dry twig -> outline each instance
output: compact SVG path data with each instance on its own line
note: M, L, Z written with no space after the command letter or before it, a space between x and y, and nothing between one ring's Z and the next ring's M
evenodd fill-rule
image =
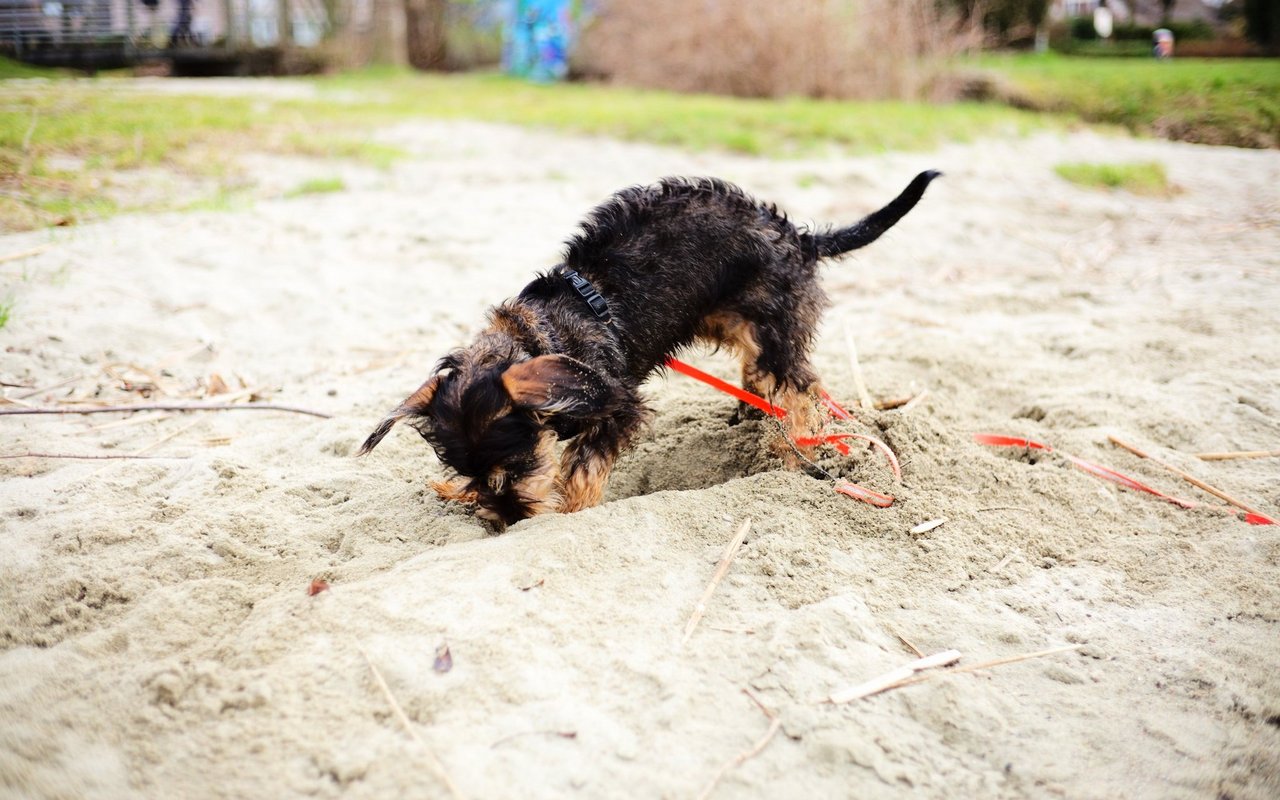
M390 706L393 712L409 735L418 745L422 747L428 759L429 765L436 776L448 789L455 798L466 797L452 780L432 751L418 735L409 719L391 692L388 685L368 654L362 647L356 645L373 675L376 683Z
M892 410L905 405L913 399L914 395L908 395L894 398L883 399L875 402L875 408L879 410Z
M155 449L161 445L179 436L200 424L202 420L196 420L160 438L148 445L134 452L134 455L141 455L149 452Z
M269 403L254 402L256 403L145 403L109 406L99 406L83 408L34 408L0 409L0 415L37 414L55 415L61 414L127 413L144 410L198 411L250 410L281 411L302 414L324 418L332 418L329 414L302 408Z
M534 735L549 735L567 739L575 739L577 736L577 731L564 731L552 729L545 729L543 730L534 730L512 733L497 740L490 745L491 749L496 748L500 745L520 737Z
M1018 553L1019 551L1015 550L1005 556L997 563L991 567L990 566L987 571L993 574L999 573L1005 566L1007 566Z
M928 394L928 389L924 389L914 397L900 407L900 413L904 414L909 412L917 406Z
M890 630L903 644L915 654L917 658L925 658L924 653L911 641L894 629L890 628Z
M684 646L690 638L699 622L705 614L706 605L717 586L724 577L741 546L750 528L751 518L746 518L737 532L726 548L711 580L695 607L687 623L680 646Z
M185 460L190 456L162 456L142 455L134 453L128 454L67 454L55 453L28 452L24 453L0 455L0 459L37 458L52 459L95 460L142 459L156 459Z
M1228 503L1249 513L1262 517L1267 517L1263 513L1249 506L1224 492L1167 463L1160 459L1150 455L1131 444L1126 443L1114 436L1108 436L1111 442L1141 458L1150 460L1182 478L1187 482L1223 500Z
M929 532L939 527L949 521L948 518L938 518L923 522L911 528L909 533L913 535L917 535Z
M37 255L49 250L52 246L51 244L46 244L31 248L2 255L0 255L0 263L23 259Z
M846 324L843 331L853 377L861 408L865 410L875 409L875 404L868 391L855 344L847 324Z
M1066 652L1078 650L1081 645L1070 645L1031 653L991 660L971 665L910 676L898 682L885 687L882 691L894 690L948 675L966 673L1034 659Z
M12 399L24 399L45 392L51 391L78 382L88 376L86 375L80 375L49 386L33 388L26 392L15 395Z
M769 743L777 732L781 725L781 719L748 690L744 688L744 692L753 701L770 720L770 725L764 736L750 748L724 764L698 796L697 800L706 800L711 794L722 778L731 770L737 767L759 754Z
M1280 457L1280 449L1274 450L1248 451L1218 452L1220 453L1204 453L1196 454L1197 458L1207 461Z
M834 704L841 704L874 695L895 687L901 682L911 678L920 671L947 665L957 661L962 657L958 650L948 650L930 656L924 657L861 684L831 694L828 701Z

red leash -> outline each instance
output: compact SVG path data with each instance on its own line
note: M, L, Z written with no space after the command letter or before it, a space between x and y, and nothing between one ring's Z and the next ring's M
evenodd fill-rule
M1023 438L987 433L973 435L974 441L983 445L1055 452L1083 471L1133 490L1146 493L1186 509L1203 508L1237 514L1236 510L1225 506L1207 505L1165 494L1113 469L1081 459L1042 443ZM672 369L709 385L779 420L785 419L787 412L754 393L733 385L672 357L666 365ZM868 441L885 455L896 477L901 481L901 471L897 458L884 442L874 437L855 433L839 433L796 439L794 444L803 448L827 443L843 455L849 455L850 450L843 440L853 438ZM882 508L891 506L895 498L844 480L834 480L835 491ZM854 420L853 416L824 391L821 396L822 402L832 416L842 420ZM1262 515L1245 512L1243 521L1257 525L1275 525L1275 521Z
M670 358L665 365L675 371L700 381L733 397L779 420L785 419L787 413L785 409L775 406L763 397L731 384L679 360ZM868 435L853 433L838 433L796 439L793 444L800 447L808 447L824 444L830 445L843 455L849 455L851 450L844 440L850 438L862 439L869 442L883 453L887 458L896 478L901 479L901 470L897 458L884 442ZM846 480L835 480L835 491L882 508L891 506L895 498L866 488ZM823 390L821 396L822 402L832 416L842 420L854 420L853 416Z
M1116 483L1129 489L1146 493L1186 509L1203 508L1235 514L1239 513L1235 509L1224 506L1202 504L1165 494L1113 469L1081 459L1042 443L1023 438L987 433L978 433L973 436L974 441L987 446L1008 447L1030 450L1039 450L1047 453L1055 452L1080 469L1104 480ZM1275 521L1259 514L1245 512L1243 520L1250 524L1261 525L1274 525Z

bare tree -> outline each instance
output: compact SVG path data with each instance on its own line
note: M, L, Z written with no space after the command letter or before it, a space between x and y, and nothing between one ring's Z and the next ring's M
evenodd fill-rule
M446 52L446 14L447 0L404 0L404 9L406 28L406 46L409 64L418 70L438 70L444 68Z

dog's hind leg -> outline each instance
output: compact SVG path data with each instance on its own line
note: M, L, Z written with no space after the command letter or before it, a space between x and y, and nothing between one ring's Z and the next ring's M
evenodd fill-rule
M767 325L757 324L734 312L719 312L703 319L699 336L731 349L742 361L743 388L763 397L787 412L782 424L789 442L780 437L773 448L790 467L801 465L796 450L809 457L813 448L794 445L797 439L817 436L822 430L823 415L820 409L821 388L804 349L812 338L796 325L778 322ZM760 415L754 408L741 404L735 417ZM790 319L804 319L804 314Z

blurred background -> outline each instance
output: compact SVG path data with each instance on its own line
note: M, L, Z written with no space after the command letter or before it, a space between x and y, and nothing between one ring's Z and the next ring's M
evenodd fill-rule
M479 120L771 158L833 151L851 155L932 148L950 142L1094 123L1173 140L1256 148L1280 146L1280 0L471 0L0 0L0 232L66 225L130 210L200 207L225 208L248 196L271 196L261 175L234 160L245 151L361 161L384 169L407 153L370 137L377 126L420 117ZM223 76L294 76L288 80L224 84L160 79ZM162 168L169 184L137 171L140 166ZM1160 174L1137 179L1166 185ZM1107 173L1104 181L1133 181Z
M1011 48L1081 55L1151 57L1158 31L1167 31L1178 55L1210 57L1275 55L1280 41L1280 3L1275 0L155 0L153 0L0 0L0 53L31 64L92 69L142 67L179 74L299 74L383 64L456 71L505 66L509 71L543 80L570 78L610 80L630 85L759 97L794 95L849 98L950 96L956 88L940 75L939 65L959 53Z

